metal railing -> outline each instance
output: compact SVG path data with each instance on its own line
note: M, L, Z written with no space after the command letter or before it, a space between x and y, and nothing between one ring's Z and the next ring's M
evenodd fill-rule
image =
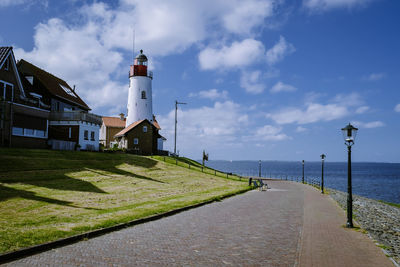
M58 111L51 111L49 119L51 121L83 121L101 125L102 124L102 120L101 116L94 114L81 111L66 111L62 112Z

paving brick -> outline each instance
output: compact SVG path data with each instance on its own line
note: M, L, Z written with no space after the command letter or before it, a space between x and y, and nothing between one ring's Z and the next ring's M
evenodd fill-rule
M272 181L267 183L272 189L265 191L253 191L155 221L139 225L22 259L7 264L7 266L170 266L331 266L390 266L391 262L382 253L365 235L340 227L345 223L344 214L328 196L323 196L310 187L292 182ZM353 257L351 253L356 253L359 257Z

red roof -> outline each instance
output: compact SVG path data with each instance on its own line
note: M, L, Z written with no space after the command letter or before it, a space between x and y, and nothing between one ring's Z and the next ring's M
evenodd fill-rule
M151 125L157 129L157 133L160 128L157 122L155 121L152 123L146 119L142 120L140 120L135 122L131 124L127 127L121 131L117 133L114 137L117 137L125 135L125 134L133 129L140 124L145 121L149 122ZM160 137L162 136L158 134Z
M125 117L122 121L120 117L102 117L103 122L107 128L108 127L125 128L126 121Z
M79 106L85 110L91 110L88 106L65 81L26 61L21 59L17 64L19 70L26 76L34 76L34 78L39 80L41 83L51 94L73 103Z
M149 121L146 119L144 120L140 120L135 122L131 124L127 127L121 131L116 134L115 137L122 136L126 134L128 132L140 124L144 121Z

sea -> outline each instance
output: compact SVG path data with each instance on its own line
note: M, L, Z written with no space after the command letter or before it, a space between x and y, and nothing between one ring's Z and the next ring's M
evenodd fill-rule
M400 163L372 163L352 162L352 187L353 193L362 196L373 199L382 200L388 202L400 204ZM261 176L268 178L275 178L287 180L301 181L302 175L302 162L273 161L261 161ZM342 191L347 192L347 185L348 177L347 170L348 166L347 162L324 162L324 186L330 188ZM206 166L225 172L239 174L237 175L258 177L259 173L259 161L237 161L211 160L206 162ZM304 175L306 179L321 180L322 166L322 162L305 162L304 169Z

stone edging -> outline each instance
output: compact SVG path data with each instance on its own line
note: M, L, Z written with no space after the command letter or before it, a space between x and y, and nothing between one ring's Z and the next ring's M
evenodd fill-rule
M353 194L353 214L355 215L357 222L362 228L368 232L368 236L376 243L393 262L398 267L400 267L400 209L378 201ZM347 204L347 193L329 188L329 194L333 200L334 200L338 203L340 207L346 210Z
M33 246L2 254L0 254L0 264L2 264L39 253L78 242L87 239L92 238L133 226L160 219L166 217L174 215L178 213L203 206L217 201L237 195L242 194L246 192L255 189L250 187L231 194L224 195L220 197L217 196L210 200L203 202L162 213L120 224L87 232L69 237Z

